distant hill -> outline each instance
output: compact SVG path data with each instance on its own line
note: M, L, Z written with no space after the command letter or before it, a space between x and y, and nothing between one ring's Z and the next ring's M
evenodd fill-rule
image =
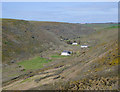
M38 25L40 29L55 33L56 35L60 37L61 36L65 38L71 39L82 36L83 35L87 35L95 31L94 29L87 26L86 26L79 24L70 23L56 22L33 22L35 21L31 22L32 23L35 25Z
M96 30L101 30L106 28L115 27L113 26L118 26L118 24L116 23L91 23L87 24L84 24L84 25L95 29Z

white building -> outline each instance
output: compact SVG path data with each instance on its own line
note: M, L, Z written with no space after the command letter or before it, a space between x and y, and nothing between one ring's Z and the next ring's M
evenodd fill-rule
M88 48L88 45L81 45L81 48Z
M60 54L66 56L70 56L71 52L69 51L64 51Z
M79 44L75 42L73 43L71 44L73 45L77 45Z

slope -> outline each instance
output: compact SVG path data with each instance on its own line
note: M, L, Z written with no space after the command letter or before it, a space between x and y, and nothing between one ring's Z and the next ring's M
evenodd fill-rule
M32 24L28 21L21 20L9 19L3 19L2 22L2 37L3 43L2 41L3 49L2 47L3 53L3 63L7 62L8 63L12 62L12 61L14 62L19 61L24 59L28 59L30 57L34 56L34 55L46 50L50 48L51 47L55 48L59 46L61 44L62 44L56 36L50 32L46 32L45 30L39 28L39 26L40 25L36 26Z

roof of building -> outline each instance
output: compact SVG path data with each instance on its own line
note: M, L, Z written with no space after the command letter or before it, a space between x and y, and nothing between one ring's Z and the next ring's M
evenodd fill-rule
M67 53L71 54L73 52L69 51L64 51L61 53Z

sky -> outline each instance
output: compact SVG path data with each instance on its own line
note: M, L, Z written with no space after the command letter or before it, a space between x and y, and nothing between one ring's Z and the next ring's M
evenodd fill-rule
M42 21L53 21L60 22L77 23L100 23L113 22L117 22L118 20L118 3L116 2L15 2L3 2L2 5L2 18L22 19L25 20Z

